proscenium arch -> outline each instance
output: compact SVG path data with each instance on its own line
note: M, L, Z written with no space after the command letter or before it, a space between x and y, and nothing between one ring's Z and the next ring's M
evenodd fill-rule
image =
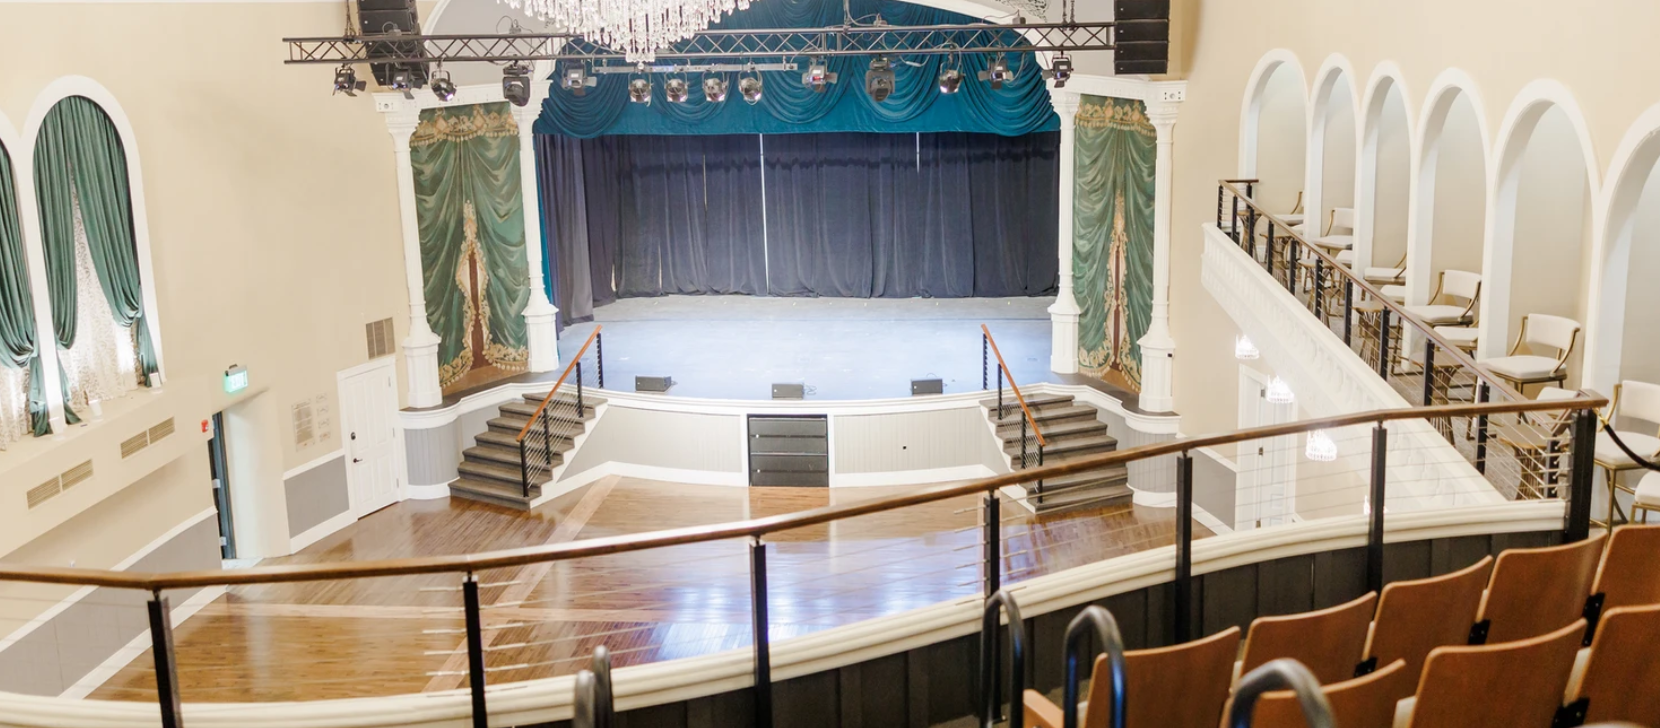
M38 210L33 189L33 152L46 116L62 100L75 96L83 97L95 103L109 119L117 131L126 161L130 207L145 314L144 321L149 327L159 375L165 381L165 361L147 215L142 167L137 138L129 117L115 95L97 81L83 76L65 76L54 80L37 95L24 130L24 142L28 149L30 184L26 185L28 202L22 214L27 225L32 223L32 231L25 231L25 241L29 249L31 277L41 281L45 280L44 256ZM36 294L37 318L44 316L45 326L42 331L51 332L49 299L44 292L45 286L38 286ZM46 367L48 392L56 392L55 367ZM54 408L54 418L59 416L59 402ZM40 262L38 272L34 267L37 256Z
M1507 353L1510 341L1511 297L1517 214L1517 197L1522 159L1541 119L1552 108L1561 111L1572 125L1584 163L1584 175L1588 199L1594 202L1599 193L1598 164L1590 132L1577 102L1567 88L1555 80L1541 79L1530 83L1518 92L1500 126L1494 156L1496 161L1488 166L1494 173L1488 184L1487 222L1483 248L1483 297L1480 316L1483 330L1479 353L1483 358L1502 356Z
M1472 106L1483 162L1483 184L1491 177L1485 171L1491 167L1491 137L1485 117L1483 102L1475 80L1461 69L1449 68L1438 75L1431 85L1417 124L1411 169L1411 203L1409 207L1407 271L1407 299L1409 303L1423 304L1433 290L1435 281L1431 278L1436 199L1436 174L1447 115L1461 98ZM1487 196L1485 189L1479 198L1485 203Z
M1356 210L1355 269L1363 272L1367 267L1392 265L1394 260L1373 261L1373 255L1377 216L1379 144L1383 116L1392 91L1403 107L1408 160L1406 210L1410 208L1412 175L1410 170L1413 151L1414 132L1412 99L1400 68L1392 61L1384 61L1376 66L1366 84L1366 91L1361 105L1360 128L1360 144L1356 164L1355 206Z
M1609 393L1621 377L1622 353L1632 241L1638 206L1651 173L1660 162L1660 103L1645 110L1628 129L1612 156L1607 176L1594 198L1592 236L1594 246L1589 291L1585 357L1582 369L1582 386Z
M1309 223L1306 229L1311 236L1323 233L1325 210L1328 206L1325 196L1328 134L1327 129L1336 114L1347 111L1355 132L1348 140L1338 140L1349 145L1350 158L1358 164L1357 150L1359 141L1360 98L1355 86L1355 74L1351 63L1342 54L1331 54L1322 64L1315 76L1311 102L1306 108L1308 115L1304 125L1307 132L1307 146L1304 157L1305 165L1304 184L1307 219ZM1346 108L1341 108L1331 100L1339 89L1346 91L1348 103ZM1351 196L1356 192L1351 178Z

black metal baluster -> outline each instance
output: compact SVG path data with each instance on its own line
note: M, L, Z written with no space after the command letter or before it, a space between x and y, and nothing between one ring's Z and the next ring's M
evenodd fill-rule
M521 437L517 442L518 446L521 470L522 497L529 499L530 476L529 471L529 456L527 450L526 440Z
M1225 185L1219 182L1217 190L1216 224L1219 229L1222 229L1224 210L1224 193Z
M595 332L597 388L604 389L604 385L603 348L603 333Z
M750 542L750 552L752 591L752 619L754 654L754 702L756 728L771 728L773 724L773 700L770 673L770 651L766 554L766 545L757 537Z
M1175 644L1185 643L1191 639L1192 611L1192 528L1193 506L1192 456L1184 450L1177 458L1176 529L1175 545L1176 559L1173 602L1174 610L1174 630Z
M1346 346L1352 346L1353 290L1353 280L1345 278L1345 283L1344 306L1344 342Z
M1316 316L1320 318L1323 324L1330 325L1324 314L1324 309L1322 304L1321 295L1323 288L1323 258L1316 257L1314 268L1313 288L1311 294L1311 299L1313 310Z
M1367 583L1370 591L1381 592L1383 584L1385 492L1387 459L1387 431L1381 421L1373 429L1371 477L1369 501L1371 511L1367 547Z
M1423 371L1424 379L1422 397L1422 404L1426 407L1433 405L1433 393L1434 389L1433 382L1435 345L1434 340L1426 338L1425 345Z
M1387 381L1389 376L1390 364L1389 360L1390 334L1389 308L1385 307L1379 311L1379 348L1377 368L1380 377Z
M1489 416L1484 413L1477 416L1476 449L1476 461L1475 465L1478 472L1485 474L1485 463L1487 452L1489 421ZM1482 381L1477 384L1476 402L1483 405L1489 401L1489 386L1487 382Z
M982 337L982 390L989 390L989 338L983 334Z
M180 728L182 724L182 715L169 602L160 590L154 590L148 605L148 611L157 694L161 716L162 728Z
M985 541L983 550L985 594L989 597L1000 589L1001 575L1000 510L1000 500L996 491L987 492L984 507L984 537Z
M1232 222L1231 226L1233 238L1237 245L1241 241L1239 198L1237 195L1231 196L1232 206ZM1254 229L1245 233L1254 236Z
M997 369L996 377L997 379L997 385L998 419L1000 425L1005 416L1003 377L1003 370L1001 364Z
M467 643L469 684L471 694L472 722L475 728L488 728L488 718L486 698L485 658L482 634L481 613L478 583L474 574L468 571L463 586L466 638Z
M1570 483L1570 496L1565 527L1564 540L1570 542L1582 541L1589 536L1591 500L1597 424L1597 418L1593 409L1581 409L1575 414L1573 424ZM1613 529L1613 506L1611 502L1608 529Z
M583 370L582 362L577 361L575 368L577 387L577 395L576 399L577 409L577 414L579 418L585 415L584 399Z
M541 418L544 449L544 464L551 473L552 463L553 447L551 431L551 418L548 413L544 412Z
M1288 247L1288 261L1285 267L1287 290L1295 296L1297 292L1296 278L1300 268L1300 252L1299 241L1295 238L1291 238Z

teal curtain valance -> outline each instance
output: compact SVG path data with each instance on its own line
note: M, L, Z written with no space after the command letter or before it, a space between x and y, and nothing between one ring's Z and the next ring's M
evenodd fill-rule
M803 85L800 72L769 71L760 73L765 88L761 100L752 106L737 92L738 73L719 74L729 82L727 101L708 103L700 90L704 73L683 74L692 92L685 103L669 103L664 96L662 74L653 75L653 101L649 105L630 103L627 92L630 74L599 74L596 85L580 97L553 84L534 129L538 133L588 138L606 135L761 134L816 132L973 132L1015 136L1060 128L1033 53L1012 53L1007 60L1017 77L999 90L975 79L991 62L984 56L911 55L893 59L895 90L882 104L873 102L863 88L870 57L830 57L827 67L840 77L821 94ZM763 0L713 26L722 30L824 27L843 23L843 4L838 0ZM878 17L893 25L942 25L980 22L968 16L895 0L851 0L848 11L863 23ZM955 94L940 94L936 84L941 70L956 66L966 77ZM1025 43L1017 32L1006 31L1009 46ZM805 56L797 60L805 70Z
M36 324L19 217L18 199L15 190L13 171L7 150L0 146L0 365L12 368L27 368L29 372L28 406L32 433L38 436L50 433L48 410L38 352Z
M158 369L153 345L145 318L133 226L127 162L117 131L107 115L91 100L79 96L62 99L46 116L36 144L35 176L57 345L71 349L76 339L76 295L73 204L78 200L88 244L104 297L118 325L135 328L140 376L145 382Z

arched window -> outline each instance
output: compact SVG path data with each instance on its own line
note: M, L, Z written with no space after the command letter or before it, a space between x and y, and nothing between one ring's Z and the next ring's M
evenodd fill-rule
M158 367L145 315L133 223L126 156L114 124L94 101L75 95L58 102L45 117L35 145L34 168L54 332L64 373L66 419L78 421L74 411L91 401L112 399L147 383Z
M5 145L0 144L0 447L30 434L45 434L48 430L48 410L38 356L35 317L22 235L14 166Z

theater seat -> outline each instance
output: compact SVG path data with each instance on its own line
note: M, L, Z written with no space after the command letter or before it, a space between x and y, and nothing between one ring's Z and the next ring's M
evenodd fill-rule
M1238 652L1241 630L1232 626L1212 636L1169 647L1125 652L1126 721L1131 726L1160 726L1164 728L1217 728L1231 685L1234 659ZM1063 715L1060 708L1036 691L1027 690L1023 699L1027 726L1038 728L1061 728ZM1105 728L1108 724L1109 710L1089 711L1089 705L1105 705L1110 699L1110 686L1107 680L1092 680L1088 699L1080 704L1079 724L1085 728ZM1097 658L1092 675L1105 675L1107 657L1103 654Z
M1484 646L1441 647L1431 651L1413 698L1402 700L1397 707L1394 724L1397 728L1551 727L1570 674L1585 625L1581 619L1557 630L1531 639Z
M1478 616L1478 623L1485 623L1487 629L1485 641L1490 644L1527 639L1552 631L1580 617L1606 539L1600 534L1582 541L1560 546L1529 549L1510 548L1499 555Z
M1337 683L1323 685L1321 689L1329 703L1334 724L1342 728L1390 728L1396 703L1413 692L1417 674L1409 670L1404 661L1396 660L1378 671ZM1260 696L1253 711L1251 728L1304 728L1306 724L1301 707L1294 693L1290 691L1273 691Z
M1575 677L1567 695L1567 703L1572 710L1583 713L1584 721L1627 721L1646 726L1660 726L1660 659L1656 658L1656 648L1660 643L1660 604L1637 607L1620 607L1606 613L1599 627L1582 674Z
M1340 682L1354 676L1356 667L1361 660L1377 598L1376 593L1369 592L1353 601L1325 609L1298 614L1257 618L1250 626L1237 675L1243 675L1274 659L1289 658L1302 663L1323 684Z
M1367 659L1377 665L1404 660L1407 670L1415 679L1429 653L1437 647L1466 644L1493 567L1494 559L1488 556L1467 568L1438 577L1390 583L1382 592L1365 652Z

